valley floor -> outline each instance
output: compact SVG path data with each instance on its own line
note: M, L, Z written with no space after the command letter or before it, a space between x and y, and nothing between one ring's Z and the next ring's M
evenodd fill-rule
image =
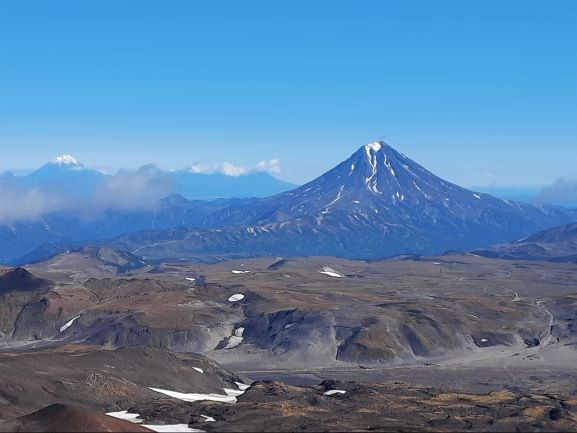
M462 255L422 259L357 262L326 257L299 259L249 259L212 264L167 263L121 275L87 257L70 254L21 270L6 270L0 282L2 339L0 354L0 431L43 431L66 427L68 413L91 425L108 424L103 413L127 411L147 426L178 425L206 431L383 430L558 431L577 430L577 328L577 265L498 260ZM103 431L129 431L134 425L122 420L123 426ZM59 406L26 416L58 402Z

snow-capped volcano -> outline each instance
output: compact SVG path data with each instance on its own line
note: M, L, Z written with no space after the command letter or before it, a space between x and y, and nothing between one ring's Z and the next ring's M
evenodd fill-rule
M64 154L57 157L21 179L27 186L55 191L75 198L88 196L93 189L104 177L104 175L96 171L87 168L73 156L69 154Z
M417 207L422 210L436 204L440 204L445 208L452 208L456 212L460 212L451 202L458 203L461 207L466 204L474 208L480 206L480 201L489 200L494 204L502 205L506 203L488 195L472 192L440 178L381 140L363 146L348 159L316 180L305 186L302 192L318 194L319 203L328 200L333 193L333 199L328 202L323 210L342 208L373 210L378 212L379 208L388 209Z
M263 199L249 206L231 207L211 215L205 225L219 230L207 231L184 231L181 249L178 242L171 243L171 248L178 257L184 257L183 253L206 252L260 255L334 255L355 258L378 258L407 253L434 254L453 249L469 249L484 245L514 240L546 227L577 220L577 213L554 207L540 207L518 202L506 201L465 189L440 178L384 142L380 141L362 146L346 160L316 179L296 189ZM163 237L155 235L155 242Z
M230 223L259 224L302 217L309 215L317 215L317 221L332 213L344 212L356 218L374 218L381 215L382 222L377 225L424 218L428 217L428 222L433 224L442 219L477 217L483 208L504 207L508 210L514 205L486 194L475 193L455 185L436 176L383 141L379 141L362 146L349 158L313 181L294 190L272 197L264 199L247 214L243 211L235 215Z
M52 162L60 166L83 168L83 165L73 156L69 154L63 154L63 155L56 157Z

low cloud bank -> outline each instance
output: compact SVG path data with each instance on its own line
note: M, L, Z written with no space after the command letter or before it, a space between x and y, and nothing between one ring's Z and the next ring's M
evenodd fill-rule
M154 209L162 199L175 192L175 181L173 175L152 165L146 165L136 170L123 169L112 175L104 175L87 189L80 194L73 192L74 188L65 188L84 185L81 177L45 179L40 183L31 184L23 177L6 174L0 175L0 224L8 224L33 221L51 213L69 212L82 218L91 219L108 210L127 211L142 211ZM197 164L190 168L190 172L208 174L221 173L227 176L236 177L257 172L266 172L276 174L281 172L280 163L278 159L260 161L256 166L249 168L226 162L215 165ZM56 163L60 165L74 166L69 169L77 176L82 176L82 166L69 155L65 155Z
M24 186L14 179L3 176L0 180L0 223L10 223L20 221L34 220L40 216L65 209L68 201L66 197L55 192L39 188L32 188Z
M541 191L535 198L535 203L540 204L555 204L570 207L577 207L577 177L564 177L557 180L552 184Z
M122 170L113 176L106 177L101 183L97 185L90 199L89 205L96 211L109 209L122 210L142 210L151 209L155 207L161 199L167 196L171 193L174 182L170 175L151 165L141 167L137 170Z
M7 224L32 221L49 214L60 212L73 212L84 217L93 217L107 210L119 210L124 211L153 209L161 199L171 194L173 186L173 180L168 174L153 166L144 166L136 170L122 170L112 176L106 176L94 187L87 197L75 197L67 193L53 184L30 186L17 177L8 175L0 176L0 224Z

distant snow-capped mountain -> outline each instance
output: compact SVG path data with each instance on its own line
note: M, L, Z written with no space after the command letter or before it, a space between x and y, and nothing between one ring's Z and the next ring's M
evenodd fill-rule
M83 168L83 166L76 158L69 154L65 154L55 158L55 163L60 166L64 166L72 168L73 167L79 168Z
M161 175L173 185L166 194L178 194L192 200L211 200L219 198L229 198L264 197L286 191L295 187L296 185L280 180L265 172L249 172L236 176L232 176L217 172L208 174L195 172L188 170L166 171L152 165L143 166L140 170L154 168L156 175ZM30 173L23 176L11 176L12 180L20 181L23 185L46 190L57 190L59 193L69 195L73 198L88 198L102 182L115 176L104 174L95 170L88 168L73 156L65 153Z
M52 191L56 191L61 194L71 196L72 198L83 197L90 195L94 189L105 177L102 173L84 167L84 165L71 155L65 154L55 158L52 162L48 162L36 170L20 178L21 182L26 186L41 189Z

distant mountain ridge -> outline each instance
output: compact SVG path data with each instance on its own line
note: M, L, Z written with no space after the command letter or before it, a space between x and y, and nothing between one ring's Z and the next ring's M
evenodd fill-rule
M538 206L498 199L486 194L473 192L441 179L384 142L377 142L363 146L348 159L306 185L250 204L225 208L208 216L203 225L212 229L171 232L144 232L120 237L113 243L125 250L138 249L146 258L190 257L200 254L291 255L332 255L360 259L375 259L406 253L435 254L454 249L468 249L519 238L544 228L577 220L577 212L556 207ZM171 241L160 248L155 245L164 241Z
M0 263L8 263L39 248L44 256L52 251L59 251L69 245L83 244L88 241L111 239L119 235L139 230L172 228L181 226L202 227L202 223L209 214L224 207L255 202L251 197L261 197L278 193L295 187L264 172L252 172L237 176L228 176L220 173L206 174L187 171L164 171L153 165L144 166L134 171L120 171L115 175L107 175L86 167L71 155L63 155L25 175L17 176L9 172L0 175L0 195L6 199L0 206L6 206L8 211L13 207L24 210L14 217L8 212L0 212ZM132 196L129 188L136 185L139 189L139 196Z
M438 254L450 250L467 250L511 241L553 226L577 221L577 212L553 206L535 206L519 202L498 199L489 195L471 191L441 179L382 141L363 145L349 158L316 179L303 186L265 198L213 201L191 201L177 195L163 200L153 211L109 211L87 224L73 215L55 215L24 229L0 227L0 244L27 245L27 249L11 256L17 264L43 259L64 250L71 242L75 248L90 245L90 240L118 238L98 244L140 256L147 261L192 259L221 260L228 257L329 255L358 259L377 259L404 254ZM37 246L47 244L36 250L31 246L35 241ZM32 242L24 242L30 232Z
M204 219L217 210L241 203L251 203L257 199L220 199L212 201L192 201L176 195L162 199L156 208L148 210L109 210L92 218L68 212L49 214L36 220L0 225L0 263L25 263L56 254L67 249L83 246L91 241L111 239L122 234L142 230L153 229L158 230L184 226L191 227L201 227ZM22 256L24 260L14 260Z
M494 258L522 260L535 260L559 262L568 262L577 263L577 223L562 225L547 229L511 243L494 245L487 248L473 250L472 253L477 255Z
M58 157L52 162L48 162L36 170L24 176L15 176L14 179L22 182L22 184L28 187L38 188L48 190L57 190L60 194L64 194L75 198L88 196L94 189L105 177L105 175L95 170L87 169L78 161L70 155L63 155Z
M204 200L211 200L219 198L232 198L265 197L289 190L297 186L295 185L278 179L266 172L253 172L238 176L231 176L220 173L207 174L201 173L195 173L185 170L181 170L173 172L169 172L169 177L173 178L174 184L173 193L178 194L189 199Z
M156 174L164 176L170 183L170 188L166 195L177 194L192 200L212 200L220 198L232 198L265 197L292 189L295 185L281 180L264 171L254 171L235 176L218 173L199 173L184 169L174 171L158 169L153 163L140 168L149 168L155 170ZM9 172L2 174L29 187L44 189L51 189L58 188L62 193L66 193L73 197L88 197L104 180L113 176L86 167L79 161L71 155L65 154L54 159L28 174L21 176L14 175Z

